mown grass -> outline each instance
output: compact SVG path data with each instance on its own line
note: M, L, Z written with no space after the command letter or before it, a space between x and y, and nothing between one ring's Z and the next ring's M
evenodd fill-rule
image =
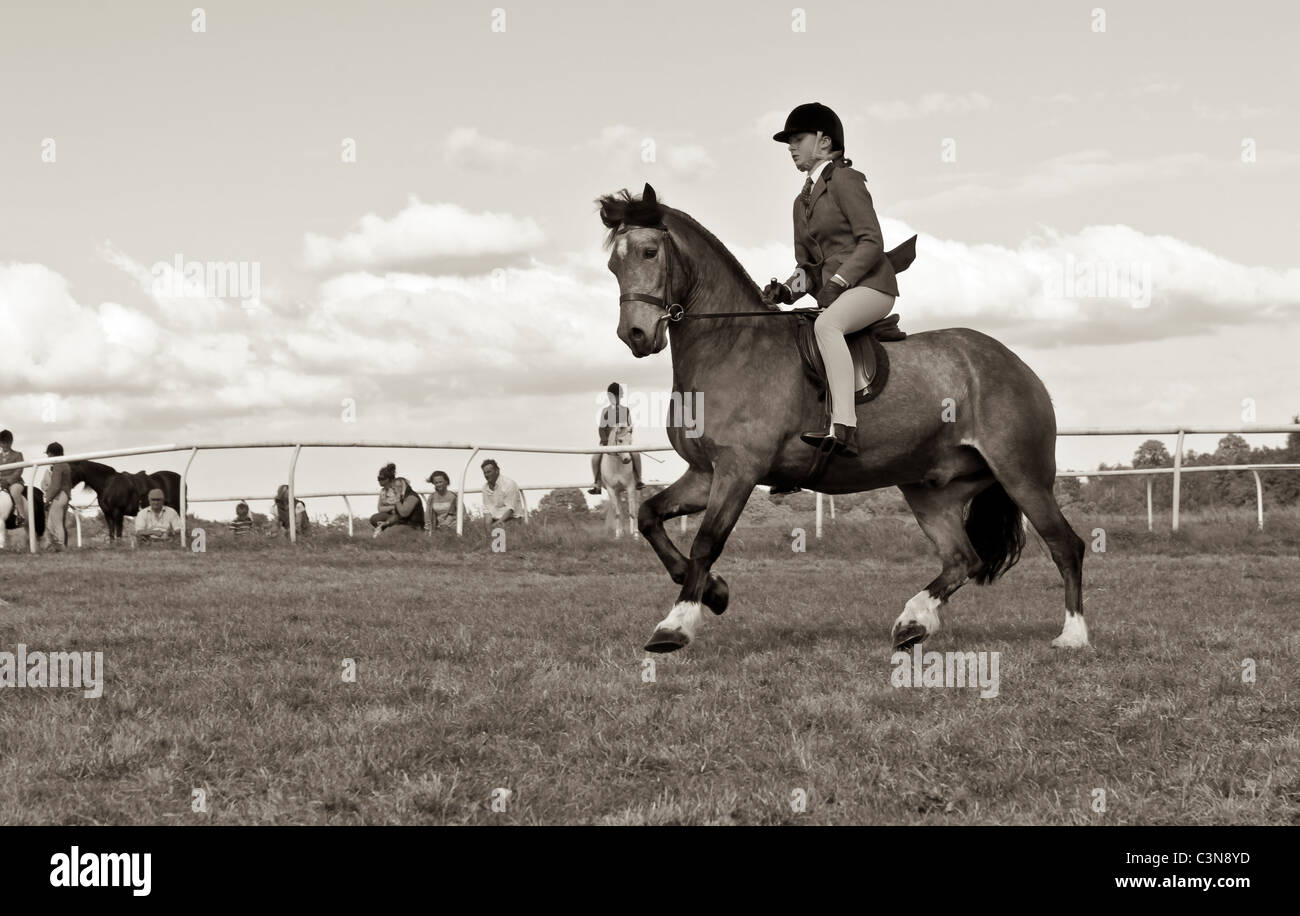
M1049 649L1064 614L1059 576L1032 541L1021 564L994 586L959 591L927 649L1000 652L1000 696L984 700L972 689L895 689L890 683L889 624L938 569L914 521L887 517L837 521L824 539L797 555L785 523L738 529L717 569L730 581L733 606L681 654L654 657L654 682L646 682L642 645L677 591L643 541L608 542L593 525L553 521L510 534L506 552L496 553L481 526L465 539L390 543L324 533L296 546L263 539L231 541L214 528L204 554L96 549L53 555L0 554L0 648L104 651L108 682L100 700L66 689L0 689L0 822L25 824L436 823L756 824L783 823L1300 823L1300 642L1297 638L1298 524L1275 514L1263 534L1244 516L1188 523L1179 535L1145 532L1145 520L1074 519L1081 536L1105 527L1107 552L1087 556L1085 601L1095 648L1076 653ZM356 684L341 679L344 657L358 661ZM206 791L208 812L191 811L192 790ZM503 812L491 808L498 787L512 791ZM1254 659L1257 682L1242 683L1242 663ZM1093 811L1094 789L1106 790L1106 811ZM807 796L806 812L791 810L796 789Z

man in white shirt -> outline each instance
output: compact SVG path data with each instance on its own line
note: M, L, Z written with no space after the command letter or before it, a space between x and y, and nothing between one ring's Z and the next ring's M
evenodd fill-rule
M149 543L170 541L173 535L180 532L180 517L174 509L164 504L164 494L162 490L154 488L149 493L149 507L139 512L136 517L135 522L133 545L142 540Z
M521 519L524 515L524 507L521 493L517 484L509 478L501 475L496 461L489 458L480 465L486 482L482 495L485 514L491 523Z

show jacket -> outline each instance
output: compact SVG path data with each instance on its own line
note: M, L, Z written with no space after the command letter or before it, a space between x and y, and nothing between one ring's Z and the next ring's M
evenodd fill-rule
M814 295L837 273L850 287L866 286L896 297L899 293L894 270L885 255L882 232L862 173L833 159L823 169L811 192L811 205L806 209L801 194L794 201L794 238L797 268L788 283L796 300L806 293ZM800 269L804 272L804 283L796 284Z

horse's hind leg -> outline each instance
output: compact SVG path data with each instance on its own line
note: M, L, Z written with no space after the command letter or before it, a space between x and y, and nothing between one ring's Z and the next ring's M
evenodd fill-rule
M1011 453L1001 459L991 457L981 448L982 452L1005 490L1032 524L1045 543L1063 579L1066 609L1063 631L1050 645L1059 648L1077 648L1089 645L1089 636L1082 610L1082 566L1086 547L1061 511L1054 495L1055 461L1045 466L1028 467L1024 460ZM1021 454L1033 454L1028 449Z
M1051 488L1031 485L1023 483L1013 486L1004 481L1004 486L1045 542L1063 580L1065 593L1066 613L1062 633L1050 643L1056 648L1079 648L1089 645L1088 631L1082 610L1082 564L1086 549L1083 541L1075 532L1061 511Z
M941 573L910 600L893 625L892 636L895 649L906 649L938 631L941 625L939 610L952 594L981 569L983 562L970 540L965 527L965 507L972 498L995 481L991 475L985 474L979 477L957 478L938 489L918 483L899 487L923 531L938 551L942 565Z

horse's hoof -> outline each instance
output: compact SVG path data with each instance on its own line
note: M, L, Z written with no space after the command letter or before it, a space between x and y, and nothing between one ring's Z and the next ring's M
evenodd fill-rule
M716 615L722 615L727 608L729 601L729 589L724 579L718 574L710 572L708 582L702 598L702 603Z
M669 653L685 647L690 641L682 631L656 630L644 648L646 652L661 653Z
M900 627L896 626L893 633L894 650L902 651L923 640L927 635L927 629L919 623L910 622Z

